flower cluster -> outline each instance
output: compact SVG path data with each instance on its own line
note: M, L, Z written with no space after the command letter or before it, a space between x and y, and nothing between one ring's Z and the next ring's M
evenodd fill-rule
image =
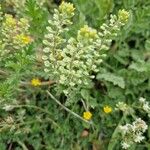
M75 9L73 5L74 4L68 3L67 3L63 1L59 8L60 13L68 18L70 16L71 18L74 14L74 11Z
M76 37L80 40L85 40L86 42L86 40L90 41L91 40L92 41L97 38L98 38L97 31L96 30L91 28L92 27L88 27L88 25L86 25L78 31L78 37Z
M2 24L0 28L1 33L0 42L0 59L5 59L6 56L7 58L11 55L14 55L16 51L18 51L22 49L26 46L32 42L32 40L29 34L29 25L28 20L24 18L18 19L14 18L13 16L9 14L5 14L2 20Z
M74 9L73 5L69 3L63 2L57 11L56 9L53 18L53 20L49 20L49 24L50 24L47 28L47 33L43 42L45 46L43 50L44 54L42 58L43 58L45 67L45 72L49 73L49 76L59 84L57 84L63 91L67 96L70 94L75 93L76 90L80 90L83 87L87 87L91 83L91 79L96 77L91 73L95 72L99 72L98 67L102 61L102 59L105 55L105 50L108 50L110 45L112 41L112 37L116 36L118 31L125 22L123 19L118 19L123 15L119 11L118 17L111 15L110 24L102 24L100 32L92 28L87 25L83 26L77 33L77 38L72 37L67 40L63 36L64 31L69 30L68 25L72 24L71 19L74 14ZM53 72L53 75L50 73ZM127 20L127 16L125 19ZM57 91L61 91L60 89Z
M68 30L68 26L72 24L71 18L74 16L74 9L73 4L69 3L62 2L62 3L59 7L59 8L54 10L55 14L54 12L53 18L52 20L48 20L49 24L49 26L47 26L47 31L49 32L45 35L45 39L43 41L45 48L43 49L44 55L42 56L42 60L43 58L45 68L44 71L50 74L51 79L57 81L59 80L61 82L65 81L67 76L66 76L65 72L64 67L66 67L63 61L64 57L65 57L62 50L64 45L66 41L63 37L62 34ZM65 60L65 63L66 63L67 60ZM61 77L60 75L61 72ZM68 70L67 68L66 70ZM53 71L53 75L52 73ZM70 41L71 43L71 40ZM68 62L69 64L69 61Z
M119 126L119 130L122 136L122 147L123 149L127 149L134 143L140 143L145 137L144 138L143 133L147 130L148 126L147 125L141 118L137 118L132 124L128 124Z
M118 15L119 20L123 23L126 23L128 20L129 16L129 12L128 12L123 9L124 10L119 10Z
M150 116L150 107L149 102L147 102L145 98L141 97L139 99L140 104L141 102L142 108L148 115L149 118Z
M116 110L120 110L124 112L128 110L128 105L126 103L122 102L118 102L116 105Z

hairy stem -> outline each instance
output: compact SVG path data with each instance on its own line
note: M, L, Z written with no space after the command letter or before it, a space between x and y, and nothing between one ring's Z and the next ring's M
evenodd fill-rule
M70 113L79 119L87 123L92 124L92 122L90 122L84 119L80 116L74 112L69 109L58 101L49 91L46 91L49 96L59 105L68 112Z

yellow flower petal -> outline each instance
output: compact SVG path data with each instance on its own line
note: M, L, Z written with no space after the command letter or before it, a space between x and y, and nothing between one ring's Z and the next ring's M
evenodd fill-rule
M31 81L31 85L34 86L40 86L41 85L41 81L37 78L33 78Z
M83 118L86 120L90 120L92 117L92 113L89 111L87 111L83 113Z
M107 106L103 107L103 111L107 114L112 112L112 108L111 107L106 105Z
M27 44L31 43L32 40L30 36L23 36L22 38L22 42L25 44Z

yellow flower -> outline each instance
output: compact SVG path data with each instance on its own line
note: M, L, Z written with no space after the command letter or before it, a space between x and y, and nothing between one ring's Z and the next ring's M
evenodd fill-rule
M14 16L7 14L5 15L6 21L5 19L6 26L15 26L16 24L16 19L12 17Z
M37 78L33 78L31 81L31 85L34 86L40 86L41 85L41 81Z
M62 60L63 58L62 54L60 53L62 52L58 52L56 56L57 60Z
M126 23L128 21L130 13L129 15L129 12L123 9L124 10L119 10L118 15L118 17L121 22Z
M74 13L75 8L74 8L73 4L62 1L61 5L59 6L59 10L62 12L69 14L70 14Z
M111 107L106 105L107 106L103 107L103 111L107 114L112 112L112 108Z
M23 34L19 34L15 36L17 37L13 38L18 41L22 44L24 44L24 46L32 42L32 41L31 37Z
M90 38L93 39L97 37L97 31L96 30L91 28L92 27L88 27L87 25L83 25L85 26L81 28L79 32L80 35L86 38Z
M32 43L31 42L32 40L30 36L22 36L21 38L23 43L26 44Z
M89 111L87 111L83 113L83 118L86 120L90 120L92 117L92 113Z

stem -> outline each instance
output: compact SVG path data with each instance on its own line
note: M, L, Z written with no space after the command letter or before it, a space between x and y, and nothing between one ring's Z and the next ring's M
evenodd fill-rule
M90 122L84 119L80 116L66 107L57 100L49 91L46 91L49 96L59 105L68 112L70 113L79 119L87 123L92 124L92 122Z
M2 70L0 70L0 74L4 75L8 75L8 73Z
M106 67L115 72L115 70L116 69L112 68L112 66L103 61L102 64Z
M14 144L10 143L8 149L9 150L13 149L12 148L12 145Z
M49 80L50 81L45 81L41 82L41 85L39 86L51 85L57 82L53 81ZM25 82L21 81L20 84L21 86L32 85L31 82Z
M88 111L88 106L87 108L86 104L82 98L81 101L85 110Z
M111 138L109 142L108 149L109 150L113 150L115 145L116 145L117 141L118 142L116 137L118 134L118 129L123 120L124 120L126 116L124 113L116 128L115 127L115 131L113 133ZM113 140L116 139L116 141Z
M22 147L23 150L28 150L28 149L24 143L19 140L17 140L18 144Z

